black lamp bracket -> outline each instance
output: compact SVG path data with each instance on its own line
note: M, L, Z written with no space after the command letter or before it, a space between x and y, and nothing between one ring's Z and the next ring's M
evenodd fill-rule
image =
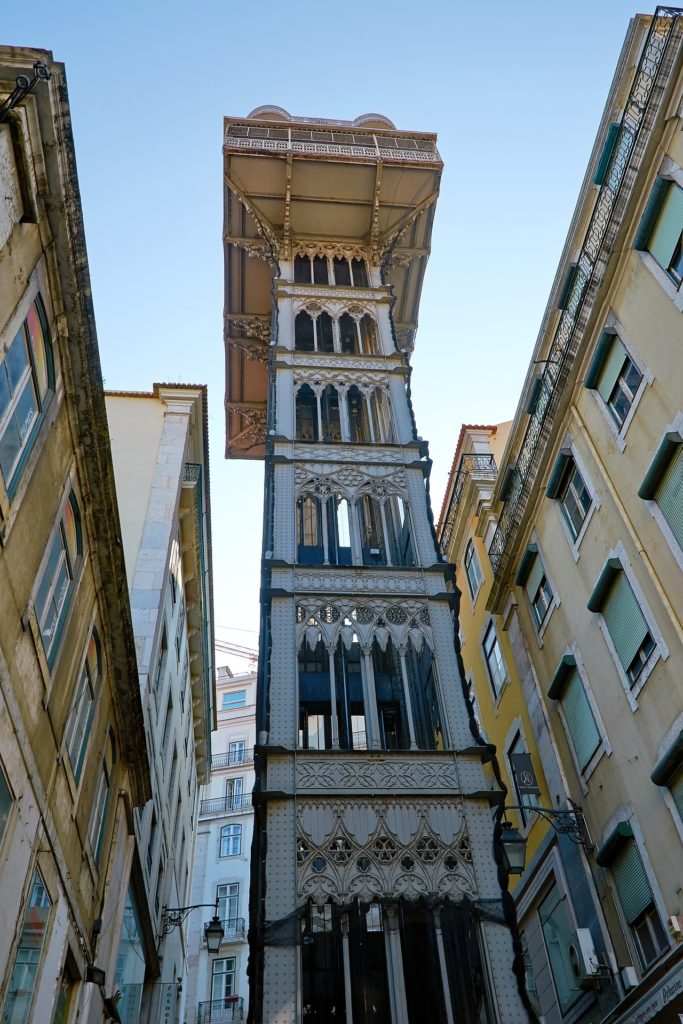
M47 81L51 78L51 74L47 67L43 62L37 61L33 66L34 75L30 80L26 75L19 75L15 81L15 88L4 101L0 106L0 123L4 121L11 110L27 96L34 88L38 81L43 80Z
M162 914L162 936L169 934L175 927L181 927L189 914L192 910L202 908L212 908L216 917L218 912L218 900L213 904L199 904L176 908L164 907Z
M554 809L524 805L505 805L504 811L513 810L529 814L534 813L545 819L551 826L557 834L565 835L576 845L582 847L587 855L591 853L593 845L586 824L582 808L570 801L571 807L566 809Z

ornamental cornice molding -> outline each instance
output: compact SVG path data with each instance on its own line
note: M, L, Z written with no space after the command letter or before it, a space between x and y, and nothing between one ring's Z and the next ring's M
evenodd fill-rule
M402 464L405 459L405 450L401 448L383 448L378 445L367 446L363 447L349 444L336 443L334 453L335 462L340 463L369 464ZM278 445L275 453L288 455L295 461L319 461L323 463L329 463L330 455L330 445L300 444L295 443L287 447L283 445Z
M344 757L340 755L333 757L305 759L300 754L295 765L295 785L299 792L307 791L354 790L374 793L383 789L398 795L404 790L409 793L415 790L445 791L451 796L460 790L460 782L456 765L452 756L419 760L414 757L376 760L369 761L366 757Z
M424 577L421 570L416 570L412 573L400 571L382 573L375 570L371 575L366 568L359 567L346 572L337 572L328 569L321 571L295 571L293 582L295 592L299 594L310 593L330 594L334 593L359 594L386 594L426 596Z
M294 366L294 385L295 391L306 383L315 391L331 384L343 392L353 386L357 387L366 394L377 388L387 391L389 390L389 379L385 371L377 375L368 374L352 368L321 369L309 370Z
M326 302L338 301L351 302L380 303L386 305L392 300L388 290L382 289L381 293L375 289L359 289L328 286L320 286L296 284L284 281L278 283L278 290L294 300L298 298L307 299L314 299Z
M370 250L356 244L317 240L300 240L293 240L292 247L292 256L301 256L348 259L370 260Z
M227 411L239 414L246 426L232 442L238 441L262 442L265 436L267 421L267 412L265 407L257 408L252 408L246 407L237 403L226 402L225 407Z
M357 640L363 650L370 650L375 639L384 652L390 639L398 650L405 653L410 645L419 653L425 643L433 650L433 640L429 610L426 601L377 599L361 602L342 598L328 601L321 605L320 600L310 599L300 601L296 607L297 630L297 649L306 641L313 651L321 639L330 652L334 651L340 641L348 651Z
M337 355L333 358L321 353L302 353L295 351L293 361L286 365L294 367L295 373L302 372L318 372L318 369L333 371L338 374L357 372L363 373L369 371L386 374L390 372L396 374L405 375L404 364L394 360L393 365L384 358L380 358L373 356L353 357Z
M250 342L243 339L227 336L227 340L231 348L235 349L243 353L251 360L267 365L269 358L269 347L267 343L255 338Z

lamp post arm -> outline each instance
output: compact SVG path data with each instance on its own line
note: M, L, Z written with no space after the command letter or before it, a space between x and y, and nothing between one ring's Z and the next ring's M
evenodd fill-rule
M196 904L178 908L164 907L162 913L162 936L169 934L173 929L182 925L189 914L192 910L202 908L212 908L216 917L218 910L218 898L215 903L209 904Z
M581 845L588 856L592 849L592 842L585 822L585 818L582 810L579 806L572 804L571 808L561 809L555 809L536 806L514 805L505 805L504 811L513 810L520 811L527 814L536 813L549 823L557 834L566 835L576 845Z

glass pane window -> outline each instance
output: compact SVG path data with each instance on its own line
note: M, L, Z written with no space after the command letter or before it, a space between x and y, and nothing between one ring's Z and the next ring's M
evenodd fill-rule
M668 948L667 938L656 908L652 891L646 871L636 843L632 839L623 845L609 866L616 889L622 912L631 930L643 968L647 968L658 956Z
M240 764L244 762L245 756L245 743L244 739L239 741L233 741L229 743L229 749L228 751L230 764Z
M485 659L495 696L499 694L506 677L506 669L494 624L491 622L485 634L483 645Z
M231 957L214 960L212 968L212 983L211 994L212 1002L217 1002L226 1000L226 998L235 994L235 983L236 961L236 957Z
M608 408L619 428L622 427L634 400L642 379L642 373L627 355L610 394L607 403Z
M544 622L553 602L553 591L544 572L539 583L536 591L531 600L532 607L537 626L540 627Z
M676 183L670 182L646 247L658 263L669 275L678 286L681 282L681 242L683 227L683 190Z
M238 690L222 694L222 710L232 710L246 707L246 690Z
M238 824L225 826L221 829L220 838L220 856L224 857L240 855L241 851L242 826Z
M0 843L1 843L7 826L12 806L13 800L9 785L2 767L0 765Z
M12 480L35 435L35 429L48 392L53 386L52 355L47 334L46 320L42 301L38 295L22 325L4 352L0 351L0 469L7 485Z
M97 631L93 628L89 641L84 662L68 716L65 733L65 741L74 777L77 783L80 779L90 734L101 674L100 647Z
M24 914L21 931L2 1020L12 1024L29 1024L31 1004L35 990L44 944L51 905L51 901L39 871L35 871L27 905Z
M539 913L546 949L560 1009L563 1016L581 996L582 992L577 984L570 957L569 948L573 941L573 929L568 910L566 896L560 893L558 886L554 885L539 907Z
M102 761L89 833L90 844L95 862L99 863L103 847L103 842L106 831L106 827L115 760L115 750L113 736L110 731L108 736Z
M234 923L239 915L239 883L229 883L227 884L221 884L217 886L216 894L218 910L217 911L219 918L225 923L231 922L234 928Z
M635 684L656 646L634 593L623 571L619 571L601 610L604 621L611 638L618 657L631 685Z
M38 580L35 599L35 609L44 648L49 665L54 659L73 590L77 568L83 552L80 513L75 495L72 491L49 543L48 554Z
M563 516L573 538L577 539L592 503L591 495L573 459L570 459L558 496L559 501Z
M654 497L661 511L679 546L683 549L683 444L679 444L657 488Z
M575 669L568 677L563 687L560 699L568 732L579 768L582 772L588 765L601 742L600 734L581 678Z
M483 580L483 577L476 555L473 542L470 540L467 545L464 563L470 591L472 597L476 596Z

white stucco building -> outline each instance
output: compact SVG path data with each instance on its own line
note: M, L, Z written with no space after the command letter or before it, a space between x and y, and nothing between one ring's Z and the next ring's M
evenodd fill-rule
M216 699L218 730L213 736L210 782L201 789L195 856L192 902L199 904L217 903L217 911L226 933L217 956L209 956L204 938L204 926L212 915L210 907L193 915L189 933L189 970L185 1017L186 1024L246 1020L248 906L253 815L251 795L254 781L253 751L255 739L256 672L232 675L228 667L220 667L217 674Z
M183 990L192 870L200 785L207 781L211 757L210 731L215 723L211 548L206 387L157 383L151 393L108 393L106 402L119 507L152 784L152 800L134 814L135 849L115 968L116 987L123 993L117 1010L124 1024L173 1024L184 1020Z

